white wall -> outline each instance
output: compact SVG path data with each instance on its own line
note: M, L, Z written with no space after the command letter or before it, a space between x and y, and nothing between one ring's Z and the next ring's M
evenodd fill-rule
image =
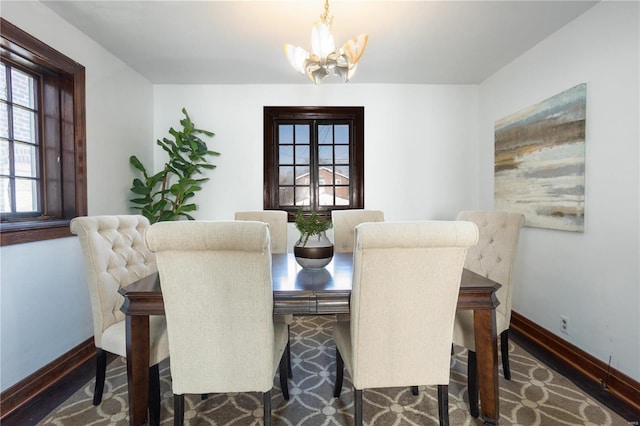
M193 215L199 219L232 219L235 210L263 209L263 106L365 106L365 208L384 210L387 220L429 219L452 219L461 208L471 208L477 204L476 182L477 170L477 86L379 85L350 84L344 85L193 85L154 85L154 139L165 137L169 128L178 126L182 107L186 108L197 127L215 132L215 138L207 140L209 148L222 154L211 161L219 167L207 173L211 179L195 197L199 210ZM160 147L156 147L156 170L160 170L167 157ZM300 234L290 223L289 252Z
M639 169L639 2L602 2L489 78L480 86L479 147L479 183L480 207L493 208L493 125L496 120L583 82L587 85L585 232L578 233L532 228L523 228L514 279L517 286L514 291L513 309L538 324L605 362L612 356L611 365L635 379L640 380L640 332ZM569 336L560 332L560 315L569 316Z
M211 178L194 200L200 208L193 216L200 219L232 219L235 210L263 209L263 106L302 106L306 105L365 106L365 208L384 210L387 220L426 219L452 219L459 209L472 207L476 204L477 148L476 123L478 86L381 85L349 84L344 85L206 85L202 86L154 85L154 134L156 139L166 136L170 126L178 126L182 107L186 108L197 127L213 131L217 135L208 141L209 148L222 154L212 160L218 167L208 174ZM156 170L160 169L167 156L160 148L156 148ZM298 232L292 228L289 239L295 241Z
M88 174L88 211L90 215L128 213L129 187L134 176L128 165L128 158L132 153L150 161L153 155L152 136L152 85L108 52L64 21L39 2L16 2L2 0L2 17L86 67L87 166ZM55 240L1 247L0 252L1 263L0 310L0 354L1 358L0 385L2 391L14 384L90 337L93 333L88 292L79 244L74 237Z

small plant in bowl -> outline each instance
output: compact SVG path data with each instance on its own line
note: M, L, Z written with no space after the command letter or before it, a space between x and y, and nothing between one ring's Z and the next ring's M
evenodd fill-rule
M311 215L304 215L301 208L296 212L295 222L295 226L299 231L301 233L300 238L297 244L303 247L307 244L309 237L316 235L320 236L323 233L332 227L332 222L319 215L316 211L311 211Z

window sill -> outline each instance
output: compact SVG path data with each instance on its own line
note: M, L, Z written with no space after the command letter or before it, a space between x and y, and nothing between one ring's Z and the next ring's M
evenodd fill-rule
M70 231L69 227L70 219L54 219L45 221L41 220L13 222L3 222L0 226L0 246L19 244L73 236Z

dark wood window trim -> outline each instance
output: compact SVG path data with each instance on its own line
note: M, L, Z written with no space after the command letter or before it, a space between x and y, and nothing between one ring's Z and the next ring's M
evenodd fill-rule
M279 184L277 126L279 122L291 120L348 120L353 123L352 128L352 145L350 149L350 201L349 206L332 207L332 209L342 208L364 208L364 107L315 107L309 106L295 107L290 106L286 107L264 107L264 172L263 205L265 210L274 209L285 210L289 212L289 220L293 221L297 207L285 207L279 205L278 196L278 190ZM330 217L331 209L319 209L318 213L323 216Z
M85 72L84 67L0 17L0 53L4 59L40 72L43 76L43 119L41 125L43 132L42 172L43 180L43 213L41 217L15 221L3 221L0 227L0 242L1 246L72 236L69 230L69 222L73 217L87 215L86 152Z

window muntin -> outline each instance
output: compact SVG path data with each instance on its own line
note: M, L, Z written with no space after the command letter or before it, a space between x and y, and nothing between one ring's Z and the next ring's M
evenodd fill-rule
M40 169L40 147L39 124L41 120L37 94L41 76L21 70L9 62L0 62L0 212L4 218L13 217L37 216L42 214L41 201L43 191Z
M290 219L300 206L305 211L315 210L328 217L332 209L363 208L363 145L364 109L360 107L265 107L265 209L282 209L290 212Z

